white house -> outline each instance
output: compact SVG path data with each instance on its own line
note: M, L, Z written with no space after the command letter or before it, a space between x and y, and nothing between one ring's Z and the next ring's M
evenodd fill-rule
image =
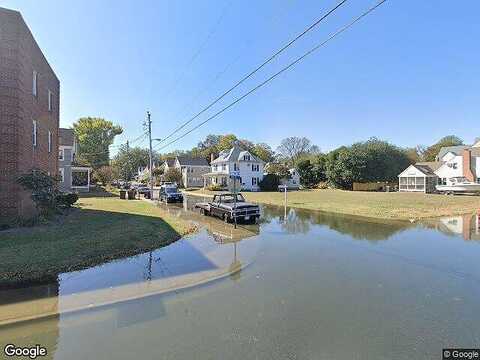
M298 190L300 187L300 176L295 168L291 168L290 170L289 168L290 178L286 179L287 178L281 179L280 180L280 184L282 185L286 185L288 189L293 189Z
M431 193L436 191L435 185L450 185L454 184L455 180L460 178L472 182L480 183L480 141L471 146L465 145L445 147L441 148L435 162L419 163L410 166L399 175L399 191L411 191Z
M217 185L227 188L230 182L231 176L235 175L239 177L239 185L241 190L254 191L260 191L259 183L263 180L264 162L256 157L248 151L242 149L236 145L228 151L222 151L216 159L212 160L210 167L211 172L203 175L204 179L204 186Z
M59 128L59 146L58 161L60 181L59 186L62 191L69 192L88 192L90 188L91 173L92 169L89 167L76 164L76 159L77 145L73 129Z

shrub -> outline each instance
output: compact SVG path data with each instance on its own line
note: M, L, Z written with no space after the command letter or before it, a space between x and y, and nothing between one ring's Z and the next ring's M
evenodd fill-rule
M165 172L164 177L164 181L168 182L172 182L177 184L177 185L181 186L182 182L182 175L180 171L178 169L174 168L170 168Z
M278 185L280 184L280 180L278 175L274 174L268 174L264 176L262 180L259 184L261 190L264 191L274 191L278 190Z
M212 184L207 187L207 190L214 191L221 191L223 189L221 185L216 184Z
M65 208L70 208L74 203L78 201L78 195L74 193L63 193L58 195L56 199L58 206Z
M57 186L58 179L49 175L42 171L38 170L32 170L31 172L20 176L16 181L24 188L31 191L31 198L42 216L49 216L57 210L57 203L56 198L59 193Z

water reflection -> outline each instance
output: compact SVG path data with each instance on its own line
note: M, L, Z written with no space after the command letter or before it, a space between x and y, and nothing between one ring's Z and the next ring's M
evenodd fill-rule
M136 350L139 358L276 358L322 358L349 358L358 351L364 355L357 358L380 358L395 348L404 355L395 358L416 358L409 352L422 337L422 346L430 351L466 338L465 328L474 343L480 336L474 325L480 320L470 316L478 308L480 268L476 265L480 250L471 240L480 240L480 219L478 215L465 215L426 221L420 224L405 222L376 220L289 208L263 207L260 225L240 225L238 229L217 219L202 216L192 211L194 203L201 198L187 198L183 205L160 205L173 216L194 220L203 226L200 232L161 249L78 272L60 275L56 284L0 293L0 318L35 315L42 312L51 315L43 319L0 327L0 339L22 345L43 344L49 349L49 358L63 359L108 358L125 359L134 357L131 346L143 344ZM204 279L203 286L189 287L193 282ZM430 358L425 350L419 358Z

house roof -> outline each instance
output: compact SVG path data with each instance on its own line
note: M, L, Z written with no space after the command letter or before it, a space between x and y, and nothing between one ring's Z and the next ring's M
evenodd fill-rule
M241 161L256 162L263 163L263 161L259 159L249 152L241 149L241 148L237 146L233 146L230 150L222 151L217 158L212 161L212 165L213 164L221 162L236 161ZM244 155L250 155L250 160L244 160Z
M436 175L435 171L439 169L444 163L440 161L436 162L420 162L413 165L413 166L426 175L430 175L432 176Z
M189 166L206 166L208 167L209 165L206 159L202 157L197 157L181 156L177 156L178 163L182 166L186 165Z
M441 148L437 157L437 159L439 159L443 158L443 156L450 152L458 156L462 154L463 150L471 148L471 146L469 145L459 145L455 146L451 146L443 147Z
M74 144L74 138L75 138L73 129L61 128L59 128L59 145L62 146L73 146Z
M167 167L173 167L175 163L175 159L171 158L173 159L167 159L163 162L165 163L169 166Z

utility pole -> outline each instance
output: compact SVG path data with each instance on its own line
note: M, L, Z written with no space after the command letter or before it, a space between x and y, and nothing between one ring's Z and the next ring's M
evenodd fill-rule
M153 200L153 155L152 144L151 123L151 114L148 110L147 113L147 123L148 127L149 143L149 168L150 188L150 199Z

